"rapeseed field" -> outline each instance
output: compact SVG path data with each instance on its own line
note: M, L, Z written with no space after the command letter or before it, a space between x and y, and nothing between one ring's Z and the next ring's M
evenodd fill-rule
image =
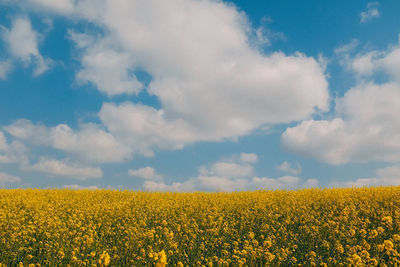
M102 190L46 190L32 189L0 190L0 266L399 266L400 260L400 187L377 187L373 188L331 189L310 189L294 191L266 191L223 193L157 193Z

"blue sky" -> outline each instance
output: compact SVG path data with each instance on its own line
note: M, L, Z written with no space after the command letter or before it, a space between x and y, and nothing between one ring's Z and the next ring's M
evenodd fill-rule
M46 0L0 1L0 186L8 188L26 187L115 188L156 191L224 191L270 189L290 189L310 187L400 185L400 71L399 17L400 5L398 1L371 2L363 1L246 1L172 0L168 1Z

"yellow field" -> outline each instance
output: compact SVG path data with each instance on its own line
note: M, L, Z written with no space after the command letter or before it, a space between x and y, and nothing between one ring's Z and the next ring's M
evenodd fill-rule
M335 189L323 190L315 189L295 191L266 191L231 193L152 193L121 191L25 190L0 190L0 263L10 266L112 266L302 266L386 266L396 266L400 261L400 187L380 187L367 189Z

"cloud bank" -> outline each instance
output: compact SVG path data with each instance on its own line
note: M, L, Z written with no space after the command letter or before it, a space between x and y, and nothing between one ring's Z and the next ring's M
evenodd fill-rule
M246 154L242 153L241 155L234 155L226 159L215 162L208 166L201 166L198 171L198 175L183 182L174 182L170 184L157 181L146 181L143 185L143 189L150 191L182 191L186 192L191 191L229 192L247 190L292 189L308 187L318 187L318 181L314 179L303 180L295 176L284 176L276 178L262 177L256 176L253 164L257 161L254 160L248 161L248 158L257 159L257 154Z
M331 120L305 120L298 125L287 129L281 136L282 145L289 151L305 156L314 158L335 165L353 162L367 162L371 161L400 162L400 120L398 115L400 111L400 76L398 70L400 63L400 46L391 46L387 51L371 51L346 58L346 66L359 76L358 84L346 92L343 97L336 98L335 117ZM383 82L375 77L385 77Z
M25 10L90 24L89 28L77 30L71 26L66 36L74 45L80 68L76 73L76 81L80 84L90 83L100 92L109 97L109 101L104 103L98 113L99 123L83 123L75 130L64 124L49 127L25 120L18 120L4 129L14 138L29 145L50 147L82 160L99 163L128 161L136 155L152 156L159 150L180 149L189 144L206 141L220 142L251 134L255 130L276 124L302 120L310 117L316 112L328 110L329 95L324 66L313 58L299 52L289 55L279 52L264 54L259 51L251 36L257 36L257 29L253 28L246 16L233 5L219 1L174 0L166 2L155 1L106 0L98 1L89 0L73 1L22 0L14 3L22 5ZM27 18L17 18L5 35L14 55L26 61L36 60L36 74L44 72L47 66L38 49L38 36ZM132 102L113 102L114 97L122 94L135 96L145 89L160 102L160 108ZM146 73L152 78L147 87L138 75L138 70ZM21 38L29 41L20 43Z

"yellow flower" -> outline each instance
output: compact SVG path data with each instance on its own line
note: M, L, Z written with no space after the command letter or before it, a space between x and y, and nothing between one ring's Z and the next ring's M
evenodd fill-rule
M356 232L354 229L351 229L349 232L350 236L354 236Z
M162 250L162 251L158 253L159 258L158 261L155 266L158 267L163 267L167 265L167 258L166 254L164 250Z
M336 248L336 249L340 254L344 253L344 249L342 245L338 245Z
M249 239L253 239L255 236L254 232L249 232L248 237L249 235Z
M110 258L109 254L105 251L104 250L100 257L98 263L99 261L99 265L102 266L108 266L110 263Z
M387 250L392 250L394 246L394 244L389 240L385 240L383 246L384 244L384 248Z
M391 216L386 216L382 218L382 223L383 223L388 226L392 225L393 220Z

